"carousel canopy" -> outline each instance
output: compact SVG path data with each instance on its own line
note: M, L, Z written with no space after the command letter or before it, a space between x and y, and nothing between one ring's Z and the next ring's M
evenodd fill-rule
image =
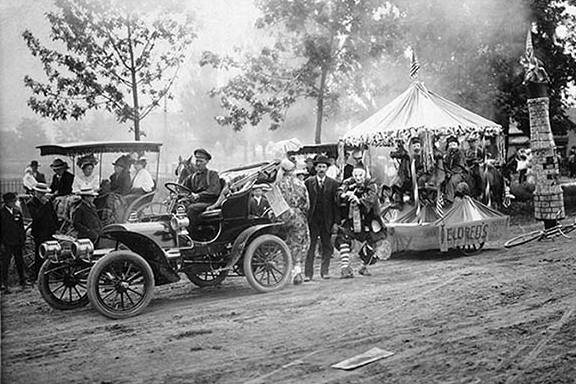
M410 137L418 135L424 131L445 135L452 134L458 136L475 132L490 136L501 134L501 126L470 111L430 91L420 82L413 82L408 89L372 116L348 132L343 138L346 144L354 146L364 145L383 146L394 146L396 138L401 138L406 142Z
M503 214L496 210L485 205L478 201L466 196L462 200L455 202L453 206L439 219L436 221L436 225L460 225L463 223L479 221L484 221L490 219L499 219L503 225L509 221L509 216Z

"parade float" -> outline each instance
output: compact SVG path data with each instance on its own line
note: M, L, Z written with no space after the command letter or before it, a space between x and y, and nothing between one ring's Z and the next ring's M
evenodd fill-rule
M417 136L421 144L421 162L426 171L436 172L438 166L435 155L445 146L448 137L456 137L461 142L470 135L478 135L483 147L497 163L504 159L504 141L501 126L450 101L427 89L422 82L414 81L406 90L387 105L343 136L342 140L346 145L366 148L365 159L372 174L378 182L386 186L390 183L390 170L398 172L390 155L390 149L399 143L408 143ZM439 188L433 201L421 197L427 192L419 187L416 178L412 176L412 200L390 216L391 209L383 211L391 252L457 249L467 254L480 250L486 242L496 240L506 235L510 217L468 196L458 197L450 205L442 201L442 194ZM409 152L412 174L414 175L414 153Z

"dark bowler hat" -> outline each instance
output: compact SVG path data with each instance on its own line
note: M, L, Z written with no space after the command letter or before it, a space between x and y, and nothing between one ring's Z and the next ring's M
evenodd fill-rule
M65 169L69 168L67 162L64 161L59 158L56 158L52 163L50 166L53 170L60 169L64 168Z
M5 203L13 202L17 200L17 196L15 193L11 192L8 192L4 194L3 193L2 197Z
M208 160L211 160L212 157L208 151L202 148L201 148L194 150L194 156L198 157L198 155L202 155L204 157Z
M314 161L314 165L321 164L325 164L328 166L330 166L329 158L323 155L319 155L319 157L318 155Z
M39 167L39 164L37 160L32 160L29 165L31 167Z

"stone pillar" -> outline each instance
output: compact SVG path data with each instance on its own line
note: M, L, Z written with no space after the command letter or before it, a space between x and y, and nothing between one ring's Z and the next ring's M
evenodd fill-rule
M559 169L558 158L556 155L556 149L551 130L549 116L549 100L547 96L528 99L528 107L529 111L531 135L530 136L531 148L533 155L532 168L536 178L536 186L533 196L534 202L535 218L545 222L545 227L549 227L555 224L557 219L561 219L565 217L564 203L563 198L563 191L558 182L559 176Z

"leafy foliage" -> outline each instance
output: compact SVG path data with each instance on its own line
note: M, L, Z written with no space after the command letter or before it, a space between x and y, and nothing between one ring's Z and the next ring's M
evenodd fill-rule
M236 130L241 130L247 125L258 125L268 118L270 130L278 128L286 118L287 110L300 99L314 99L317 115L315 141L320 143L322 120L325 112L331 113L337 110L339 98L344 94L365 95L370 84L361 80L362 68L378 63L384 54L398 53L394 43L399 33L399 25L393 21L399 17L398 10L387 1L377 0L356 1L352 0L334 0L330 1L300 0L288 1L276 0L260 0L256 3L263 15L256 21L256 28L272 36L273 43L255 54L245 53L238 59L228 56L222 56L205 51L200 63L237 73L225 86L212 90L211 95L218 98L226 114L216 117L219 124L232 126Z
M140 137L139 123L157 106L163 97L172 97L169 90L186 55L186 50L196 36L192 28L192 19L186 15L173 13L173 9L145 7L147 1L137 4L133 1L107 0L55 0L56 11L45 14L51 25L51 38L54 43L49 46L44 45L27 29L22 35L32 54L40 59L48 82L41 82L26 75L24 82L34 93L27 103L37 114L57 120L79 119L85 115L87 110L103 108L114 113L120 122L133 121L136 140Z

